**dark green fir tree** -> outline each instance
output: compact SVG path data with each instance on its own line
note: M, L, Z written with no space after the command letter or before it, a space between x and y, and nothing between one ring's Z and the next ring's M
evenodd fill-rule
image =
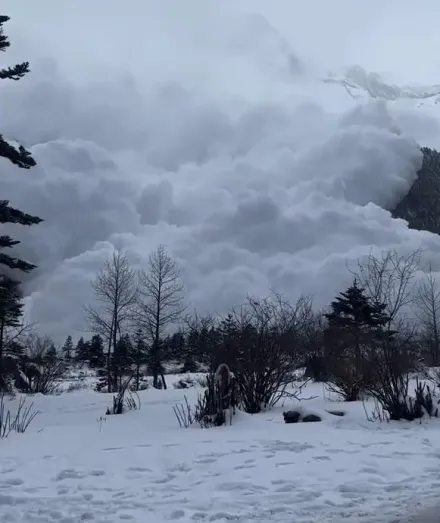
M6 383L4 378L3 365L5 346L7 342L7 332L9 328L18 327L22 313L21 293L18 282L15 278L15 271L29 272L34 269L35 265L3 251L18 245L19 241L13 239L8 235L0 235L0 242L0 379L0 389L6 389ZM29 152L21 145L17 147L11 144L0 133L0 157L4 158L21 169L29 169L37 164ZM38 217L30 215L10 206L8 199L0 199L0 224L12 224L29 226L40 223L42 220ZM0 69L0 79L18 81L30 71L28 61L14 66ZM4 33L3 26L10 18L6 16L0 14L0 51L6 51L11 44Z
M70 361L72 358L74 353L74 349L72 337L70 334L69 336L67 336L66 340L62 348L62 353L65 360Z
M104 368L106 359L104 352L104 342L101 336L97 334L93 336L90 342L89 347L89 363L92 368Z

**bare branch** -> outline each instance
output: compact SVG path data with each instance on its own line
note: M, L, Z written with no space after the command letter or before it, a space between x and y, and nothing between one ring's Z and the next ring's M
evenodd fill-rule
M440 285L430 267L429 271L421 282L417 286L415 295L416 315L421 325L423 340L428 347L430 359L430 364L436 366L440 364Z
M166 251L165 247L161 245L149 258L148 269L140 271L139 280L139 306L138 323L151 337L152 343L157 342L167 328L180 320L186 308L183 295L185 287L181 280L180 273L175 262Z
M84 306L88 328L96 334L100 334L107 342L108 346L107 357L108 381L108 391L116 386L111 379L110 360L112 351L115 352L123 330L132 319L134 309L138 301L137 275L131 265L127 255L124 251L115 249L91 283L96 299L101 307Z
M386 304L387 308L386 311L390 318L390 322L394 321L402 308L409 304L413 301L414 276L417 271L420 267L421 255L421 250L417 250L407 256L401 255L392 249L381 254L380 258L371 253L366 258L358 260L356 270L349 269L364 290L367 296L374 302Z
M19 326L13 327L8 327L5 329L4 340L4 346L6 351L11 343L20 343L24 339L29 336L35 334L37 322L22 321Z
M139 278L139 293L137 317L138 326L150 339L151 346L149 359L152 372L154 386L158 388L158 375L161 374L163 386L166 388L160 353L160 341L165 332L171 325L175 325L181 318L186 308L183 297L184 287L180 277L180 273L175 262L169 255L164 246L160 245L157 249L149 258L148 269L140 271Z

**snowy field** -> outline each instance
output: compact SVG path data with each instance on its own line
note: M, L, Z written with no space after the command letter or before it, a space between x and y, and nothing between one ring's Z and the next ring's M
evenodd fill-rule
M322 423L285 424L282 415L292 404L254 416L237 413L231 426L208 429L180 429L172 409L173 403L183 401L184 394L193 402L198 390L146 390L141 393L141 410L99 420L112 400L109 395L83 390L56 396L37 396L32 399L40 413L25 434L13 434L0 442L0 522L42 522L75 523L82 521L107 522L129 521L152 523L168 521L191 522L281 522L285 523L326 522L407 522L436 504L440 487L440 421L434 420L418 423L373 423L366 421L362 404L346 404L324 401L323 385L310 384L304 392L305 396L316 395L320 397L302 403L303 409L323 416ZM345 410L346 416L341 418L328 414L326 409ZM5 403L13 410L17 398ZM425 518L416 520L425 523L438 520Z

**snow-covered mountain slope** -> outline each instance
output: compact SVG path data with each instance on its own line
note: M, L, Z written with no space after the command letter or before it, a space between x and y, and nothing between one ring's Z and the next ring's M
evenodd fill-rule
M342 86L350 97L356 100L368 99L369 98L391 101L406 99L418 101L421 100L437 103L440 101L440 85L425 86L421 85L407 85L399 86L392 83L387 83L378 73L368 72L360 66L353 66L348 68L341 74L330 72L327 77L322 80L326 83L334 83Z

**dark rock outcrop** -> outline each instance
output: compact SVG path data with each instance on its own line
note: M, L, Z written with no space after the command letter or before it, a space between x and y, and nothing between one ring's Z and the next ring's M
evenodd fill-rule
M301 415L299 412L295 411L287 411L289 412L284 412L283 415L285 422L286 423L297 423L299 420Z
M407 194L391 213L394 218L400 218L405 219L408 223L410 228L420 230L425 230L436 234L440 234L440 153L433 149L426 148L422 148L423 156L423 161L422 166L418 173L418 177L408 194Z
M283 413L283 418L284 416L285 423L298 423L299 421L307 423L308 422L318 422L322 421L321 417L318 416L314 414L309 414L302 417L301 413L297 411L289 411Z

